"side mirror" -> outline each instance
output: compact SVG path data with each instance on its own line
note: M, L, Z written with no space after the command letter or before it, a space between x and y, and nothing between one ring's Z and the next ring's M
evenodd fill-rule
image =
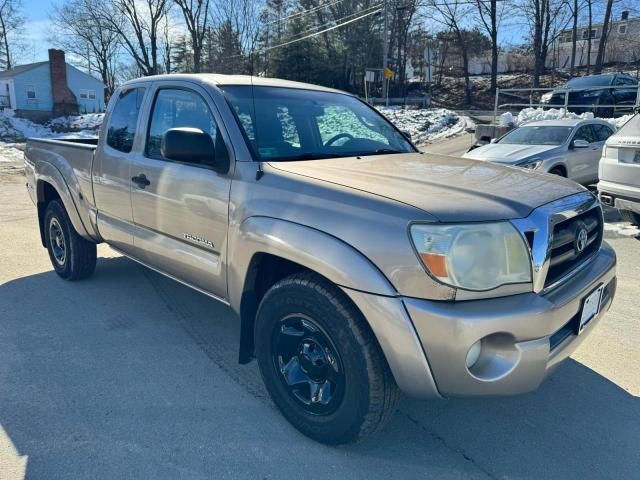
M167 159L188 163L210 166L218 173L227 173L229 169L229 159L227 155L218 154L211 136L196 128L179 127L167 130L162 138L160 151L163 157Z
M572 141L572 147L578 149L583 148L587 148L591 145L585 140L580 139L576 139Z

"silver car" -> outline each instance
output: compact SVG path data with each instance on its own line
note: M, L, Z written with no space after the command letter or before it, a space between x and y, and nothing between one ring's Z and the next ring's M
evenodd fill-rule
M594 119L585 120L575 119L559 119L530 122L509 132L494 142L466 153L463 157L473 159L517 166L533 170L552 173L566 177L582 184L592 184L598 181L598 165L604 143L614 132L614 127L606 121Z
M607 141L600 162L598 190L602 203L618 208L624 220L640 225L640 114L636 114L613 136Z

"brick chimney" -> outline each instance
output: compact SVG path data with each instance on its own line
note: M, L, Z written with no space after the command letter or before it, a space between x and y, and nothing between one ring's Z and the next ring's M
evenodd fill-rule
M77 100L75 96L68 86L66 69L65 54L63 50L55 49L48 50L52 89L53 105L53 113L54 117L72 114L78 112Z

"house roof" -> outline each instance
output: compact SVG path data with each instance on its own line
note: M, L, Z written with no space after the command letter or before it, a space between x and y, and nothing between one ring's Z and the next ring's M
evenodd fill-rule
M0 72L0 79L11 78L17 75L35 68L48 63L48 61L39 62L17 66L13 68L6 70Z

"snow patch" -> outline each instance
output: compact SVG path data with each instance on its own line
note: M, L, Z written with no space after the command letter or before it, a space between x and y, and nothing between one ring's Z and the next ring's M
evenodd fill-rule
M410 134L413 142L417 145L424 144L439 138L450 137L462 133L466 130L474 127L474 123L467 117L459 115L451 110L443 109L409 109L398 107L381 107L377 109L399 129Z
M604 234L605 238L627 238L640 237L640 229L636 226L626 222L617 222L613 223L604 223Z
M539 107L537 108L526 108L522 110L515 116L510 112L503 113L499 118L499 124L503 126L509 126L513 125L517 126L534 121L565 119L593 119L595 115L591 112L586 112L581 114L577 114L572 112L567 112L564 108L556 109L544 109ZM630 114L615 118L603 118L600 120L605 120L617 129L626 123L634 114Z

